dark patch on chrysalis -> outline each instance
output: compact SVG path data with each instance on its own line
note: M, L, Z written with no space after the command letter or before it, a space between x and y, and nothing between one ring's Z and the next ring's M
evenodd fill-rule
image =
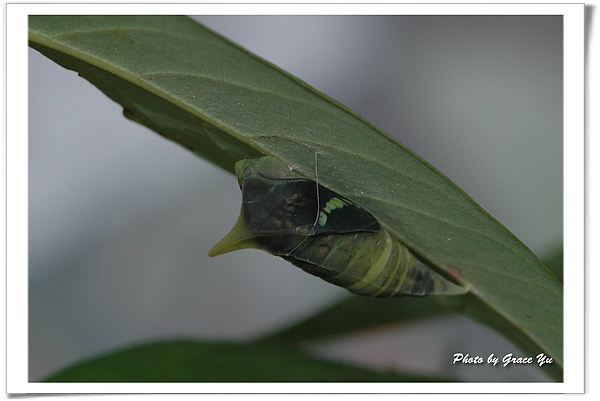
M380 228L378 221L367 211L352 203L347 203L332 210L326 206L333 199L344 199L340 195L309 179L296 177L280 178L272 178L263 174L251 174L246 171L240 184L242 191L242 208L246 218L246 222L251 230L258 235L285 234L327 234L361 232L377 232ZM321 213L328 214L325 224L319 224L318 217ZM245 165L243 169L253 169L252 165Z

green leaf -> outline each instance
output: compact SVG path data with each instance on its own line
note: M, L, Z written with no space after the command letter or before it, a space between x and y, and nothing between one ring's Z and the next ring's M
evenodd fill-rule
M505 336L521 338L519 343L527 349L543 351L552 356L558 366L562 365L562 285L527 247L448 179L422 159L359 116L295 78L185 17L119 16L31 16L30 21L30 45L63 66L78 72L125 108L126 115L231 172L236 160L264 155L276 156L309 178L315 177L315 153L318 152L318 175L321 184L351 199L370 212L409 247L433 266L469 286L477 311L474 316L496 315Z
M451 311L439 303L435 297L421 298L408 297L404 298L377 298L350 296L303 320L266 336L260 340L266 342L276 341L283 342L303 342L324 340L379 326L443 315Z
M122 350L77 364L53 375L45 380L51 382L344 382L443 381L439 378L426 378L414 375L375 371L318 359L293 348L259 344L241 344L222 342L203 342L183 340L153 343Z
M545 254L543 258L544 263L557 278L562 284L564 272L563 271L564 257L562 244L558 244L558 245L551 249L551 251Z
M349 297L337 303L326 308L320 312L296 323L268 335L260 340L265 343L277 342L290 343L298 343L326 341L332 339L378 327L404 323L448 314L453 310L493 328L522 349L525 355L536 355L540 352L539 348L534 347L522 331L513 330L511 323L483 304L481 300L472 295L458 297L438 297L418 298L382 299L363 297ZM562 366L553 363L544 365L542 370L555 380L562 381Z

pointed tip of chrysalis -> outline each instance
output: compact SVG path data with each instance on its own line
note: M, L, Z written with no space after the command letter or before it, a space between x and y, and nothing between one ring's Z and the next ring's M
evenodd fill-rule
M248 229L243 216L240 216L234 226L229 233L213 246L209 252L209 256L212 257L216 256L237 250L242 249L255 247L255 241L252 234Z

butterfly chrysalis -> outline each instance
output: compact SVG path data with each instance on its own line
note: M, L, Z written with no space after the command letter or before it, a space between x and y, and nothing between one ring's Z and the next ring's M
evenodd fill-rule
M371 214L348 199L312 180L295 173L277 158L267 157L238 161L235 168L242 194L242 206L238 221L229 233L210 250L210 257L244 248L256 248L281 257L309 273L357 294L382 297L436 295L455 295L467 292L467 288L453 283L421 261Z

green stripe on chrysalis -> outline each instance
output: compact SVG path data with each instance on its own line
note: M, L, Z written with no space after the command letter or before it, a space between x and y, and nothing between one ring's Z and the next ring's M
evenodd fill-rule
M230 232L210 250L209 255L213 256L244 248L256 248L283 258L307 272L357 294L373 296L390 297L408 295L453 295L467 293L467 288L453 283L416 258L405 245L379 224L376 218L350 200L321 185L294 172L279 160L273 157L263 157L256 159L238 161L235 168L242 194L242 208L237 222Z

